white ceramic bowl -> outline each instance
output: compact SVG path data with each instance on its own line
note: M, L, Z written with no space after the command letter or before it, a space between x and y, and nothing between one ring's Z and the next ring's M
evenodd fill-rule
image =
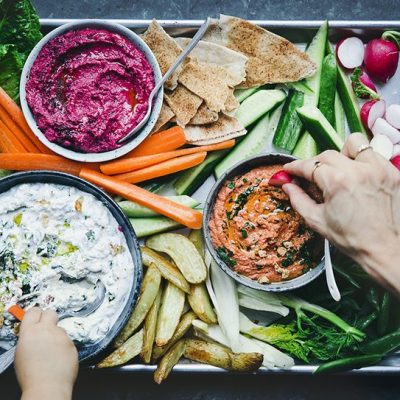
M20 85L20 99L23 112L28 124L34 133L43 144L56 153L70 159L83 162L102 162L118 158L126 154L136 147L149 135L155 124L160 113L163 99L163 89L160 90L154 101L151 115L147 123L140 132L124 145L117 149L100 153L83 153L68 149L49 141L38 127L32 112L26 100L26 92L25 87L28 80L32 65L41 50L46 43L57 36L71 30L76 30L89 27L94 28L102 28L122 35L135 44L138 49L143 52L153 69L155 84L157 84L162 78L161 72L155 56L145 42L136 34L127 28L119 24L100 20L80 20L82 21L65 24L55 29L42 38L31 52L23 68Z

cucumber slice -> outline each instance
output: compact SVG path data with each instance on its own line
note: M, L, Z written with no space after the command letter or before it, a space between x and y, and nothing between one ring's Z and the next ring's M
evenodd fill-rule
M148 208L140 205L136 203L129 201L120 201L118 203L125 215L129 217L139 218L148 217L158 216L159 214ZM193 208L200 204L197 200L195 200L188 196L164 196L168 199L178 203L182 204L191 208Z
M258 90L258 87L253 87L255 88L241 89L237 89L234 91L234 95L236 98L240 103L250 96Z
M336 58L334 54L329 54L325 56L322 65L321 80L319 101L318 106L322 113L327 119L333 127L335 123L335 99L337 79L337 69Z
M306 51L311 60L316 64L317 69L314 75L306 79L306 84L309 86L313 93L306 93L304 97L304 105L310 105L317 106L319 99L320 93L321 79L322 65L325 55L325 51L328 32L328 21L325 21L320 27ZM293 154L300 158L306 158L314 156L319 153L317 144L313 142L312 138L308 132L304 132L303 136L310 136L299 141L294 150Z
M345 112L341 101L338 92L336 92L335 97L335 101L334 105L335 111L335 122L334 126L336 131L342 139L345 139Z
M304 98L304 94L303 92L291 89L283 106L279 123L274 136L273 143L276 147L292 152L300 136L302 128L302 124L295 110L303 105Z
M285 97L285 93L281 90L272 89L274 90L260 90L256 92L245 100L241 104L236 114L236 117L243 126L247 127L257 120L265 114L275 108L284 101Z
M262 152L266 147L270 139L274 133L278 125L282 109L282 106L273 111L273 112L262 117L252 130L245 135L244 139L215 167L215 176L218 178L227 170L237 163L249 157L254 156Z
M130 222L135 232L137 237L140 238L147 236L172 230L179 228L181 225L168 217L161 217L139 218L131 218Z
M219 151L215 151L209 154L201 164L187 170L180 174L179 178L175 182L174 187L176 192L180 195L192 195L204 182L211 174L213 170L216 165L224 156L229 151L225 150L221 150Z
M304 78L303 80L296 82L287 83L286 85L290 88L292 88L305 94L312 95L314 92L311 88L307 83L305 79Z
M350 80L342 68L338 65L337 85L337 89L339 93L340 97L346 116L349 127L351 132L359 132L363 133L367 135L366 131L361 121L360 114L360 109L358 101L356 97L352 88ZM328 54L335 54L332 45L327 41L327 50Z
M318 108L311 105L307 105L297 109L298 114L304 125L308 131L312 135L314 139L317 143L321 143L325 148L338 150L339 151L341 150L344 144L344 140L340 137L326 118Z

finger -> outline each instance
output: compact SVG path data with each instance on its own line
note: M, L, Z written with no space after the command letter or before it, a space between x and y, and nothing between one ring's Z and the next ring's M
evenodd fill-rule
M58 316L56 312L53 310L49 309L42 312L41 323L49 324L53 325L57 325L58 321Z
M342 149L342 153L346 156L352 159L356 159L358 161L367 161L374 157L374 153L372 149L368 149L361 151L364 147L369 146L369 141L366 136L360 133L354 133L349 136L344 145Z
M322 235L325 235L325 224L323 214L323 204L318 204L312 199L308 195L302 188L294 184L285 184L282 188L287 195L289 196L291 204L296 211L303 217L306 222L312 229L316 231Z
M35 324L39 323L41 319L42 314L42 310L38 307L34 307L34 308L29 309L26 313L21 324L20 330L23 330L28 327Z

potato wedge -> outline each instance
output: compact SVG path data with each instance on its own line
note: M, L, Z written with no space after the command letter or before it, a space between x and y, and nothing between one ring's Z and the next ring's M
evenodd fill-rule
M258 353L233 353L227 348L218 344L207 342L202 340L192 339L187 339L184 354L185 358L195 361L212 365L218 367L233 371L242 372L252 372L258 370L262 364L263 359L263 355Z
M198 317L203 321L210 324L214 324L217 323L217 317L214 311L209 298L207 290L204 283L196 285L192 285L190 294L188 296L188 300L191 307Z
M171 262L154 251L147 247L141 247L142 260L144 265L148 266L153 263L159 270L162 276L167 280L171 282L185 292L188 293L190 292L190 285L182 274L176 266L171 263Z
M155 300L154 301L152 306L145 319L144 328L144 334L143 347L141 353L141 357L144 363L148 364L151 360L152 351L154 343L155 336L157 324L159 310L161 304L162 290L160 289Z
M171 348L164 356L161 360L157 367L156 371L154 373L154 380L158 385L167 378L173 368L179 361L183 354L185 350L185 339L181 339L171 347Z
M120 365L125 363L129 361L135 357L140 354L143 344L143 340L144 334L142 329L134 335L129 338L122 346L117 349L103 360L96 365L97 368L106 368Z
M202 258L204 259L205 251L204 239L203 238L202 230L198 229L199 230L191 230L188 237L189 239L195 246Z
M185 301L185 293L170 282L167 282L162 298L162 304L159 312L156 333L156 337L155 341L157 346L162 346L167 344L172 337L179 323Z
M154 362L162 356L179 340L184 336L191 327L193 322L197 317L193 311L190 311L183 315L175 331L173 336L167 344L163 346L154 346L152 354L152 361Z
M156 297L160 287L161 281L161 275L157 267L153 265L150 265L146 272L142 283L141 292L137 303L129 320L116 339L114 345L115 349L119 347L131 336L144 320L152 305Z
M204 261L194 245L188 238L180 234L172 233L164 233L153 236L147 240L146 245L154 250L166 253L173 259L178 268L189 283L197 284L205 281L207 274L207 270Z

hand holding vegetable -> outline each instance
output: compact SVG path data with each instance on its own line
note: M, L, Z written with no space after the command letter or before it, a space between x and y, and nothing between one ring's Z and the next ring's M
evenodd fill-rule
M365 148L369 143L363 134L352 134L346 142L341 152L327 151L309 160L298 160L286 165L285 170L289 173L315 182L323 192L325 202L319 205L313 200L298 186L292 183L287 184L282 187L289 196L293 206L305 219L312 228L327 238L345 253L362 265L364 269L383 285L400 293L400 271L397 265L400 253L400 175L396 168L381 156L370 148ZM316 168L316 161L321 162Z
M73 387L78 371L78 358L76 348L63 329L57 327L58 318L56 313L51 310L43 311L37 308L33 308L27 312L21 324L19 339L16 352L15 364L16 374L22 390L22 400L26 399L33 400L37 399L48 400L71 399Z

